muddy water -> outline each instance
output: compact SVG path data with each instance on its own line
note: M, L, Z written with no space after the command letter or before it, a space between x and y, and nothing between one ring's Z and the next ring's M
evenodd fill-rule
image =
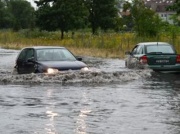
M12 73L14 64L18 51L0 49L0 112L1 116L0 121L0 133L3 134L179 134L180 132L180 78L178 74L165 74L155 73L150 70L129 70L124 67L124 61L119 59L105 59L88 57L84 57L84 61L90 66L91 70L88 72L74 71L63 72L55 75L37 74L19 75Z

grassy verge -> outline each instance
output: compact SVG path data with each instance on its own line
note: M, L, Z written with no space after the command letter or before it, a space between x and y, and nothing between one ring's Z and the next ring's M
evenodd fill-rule
M61 46L67 47L69 49L76 55L92 56L97 57L121 58L125 57L124 56L125 51L130 50L139 42L156 41L161 41L168 42L174 45L178 52L180 52L180 36L175 36L177 37L173 38L169 35L164 34L157 37L152 38L144 37L138 37L133 33L105 33L107 34L102 33L98 35L93 35L89 32L78 32L74 34L68 33L65 34L65 37L62 41L60 38L60 32L47 32L31 31L26 30L18 32L6 31L0 31L0 46L4 48L13 49L20 49L27 46L38 46L42 45Z

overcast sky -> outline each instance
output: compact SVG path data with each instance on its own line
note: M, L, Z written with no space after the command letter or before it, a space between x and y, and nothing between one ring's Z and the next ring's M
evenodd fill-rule
M31 3L32 6L36 8L36 3L35 5L34 0L26 0Z

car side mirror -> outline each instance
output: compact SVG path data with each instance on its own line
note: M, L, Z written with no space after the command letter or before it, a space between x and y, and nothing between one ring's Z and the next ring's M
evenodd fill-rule
M75 58L79 61L82 61L82 58L81 57L77 57Z
M33 62L34 64L35 60L34 57L30 57L32 58L29 58L28 57L27 62Z

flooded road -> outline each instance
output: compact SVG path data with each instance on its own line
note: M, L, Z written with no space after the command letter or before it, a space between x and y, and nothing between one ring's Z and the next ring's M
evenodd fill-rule
M0 111L1 117L0 122L0 133L3 134L180 134L180 75L176 74L162 74L153 72L150 70L129 70L124 67L124 61L119 59L105 59L88 57L84 57L84 61L90 66L91 70L90 72L71 71L65 72L55 75L35 74L21 75L13 74L13 67L18 51L0 49Z

